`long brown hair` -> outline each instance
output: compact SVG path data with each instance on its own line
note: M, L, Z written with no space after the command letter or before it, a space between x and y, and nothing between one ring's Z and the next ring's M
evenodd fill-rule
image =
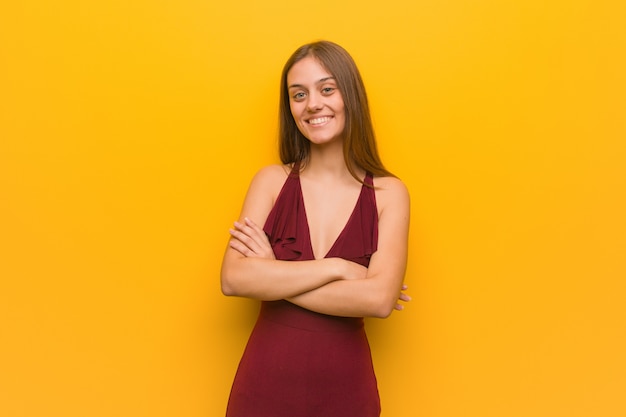
M343 148L346 165L352 176L360 182L364 182L356 175L355 166L376 176L395 176L384 167L378 153L374 130L372 125L368 101L364 85L356 64L347 51L337 44L327 41L318 41L301 46L293 53L284 66L281 77L279 115L279 149L281 161L285 164L306 161L310 153L310 142L299 130L291 113L287 80L288 73L294 64L307 57L312 56L328 71L332 74L342 95L345 107L346 119L343 135Z

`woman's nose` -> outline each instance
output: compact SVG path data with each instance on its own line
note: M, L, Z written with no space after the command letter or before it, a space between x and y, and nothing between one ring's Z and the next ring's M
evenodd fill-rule
M308 96L307 107L307 111L312 112L319 111L322 107L322 101L320 96L316 94L311 94Z

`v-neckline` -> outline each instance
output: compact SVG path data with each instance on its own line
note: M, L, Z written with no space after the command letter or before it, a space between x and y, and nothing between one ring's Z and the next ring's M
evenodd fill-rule
M343 227L337 236L324 256L320 258L316 255L313 247L309 223L302 188L300 176L297 177L300 197L302 204L302 212L304 216L304 220L308 237L308 241L312 256L313 256L314 260L326 259L332 252L341 238L342 238L354 217L363 195L365 179L362 185L356 201L352 210L348 218Z

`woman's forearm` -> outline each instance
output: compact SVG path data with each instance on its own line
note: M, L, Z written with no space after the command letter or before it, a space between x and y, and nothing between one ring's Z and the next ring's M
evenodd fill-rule
M305 293L288 298L288 301L307 309L324 314L349 317L377 317L384 318L390 315L397 303L402 285L401 281L393 285L376 278L364 278L366 279L334 281Z
M305 293L337 280L343 279L344 275L341 260L331 258L327 259L304 261L285 261L261 258L245 257L229 254L222 266L221 277L222 292L226 295L244 297L263 300L274 300L285 299Z

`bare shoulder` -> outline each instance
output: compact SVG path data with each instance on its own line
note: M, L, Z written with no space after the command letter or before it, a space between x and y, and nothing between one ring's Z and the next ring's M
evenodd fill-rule
M271 165L260 169L254 176L251 182L246 195L240 216L240 219L247 217L251 219L258 224L264 224L265 221L288 175L289 171L288 167L280 165Z
M288 166L275 164L263 167L257 172L253 178L249 189L254 192L261 192L267 195L270 195L274 197L278 194L289 173L290 168Z
M399 178L388 176L390 177L375 177L374 182L377 199L388 200L393 200L408 201L409 197L409 193L407 188L403 182Z
M376 177L374 180L376 198L379 214L380 216L388 208L395 212L403 211L408 211L410 202L410 199L408 190L404 183L399 178L388 176L390 177Z

